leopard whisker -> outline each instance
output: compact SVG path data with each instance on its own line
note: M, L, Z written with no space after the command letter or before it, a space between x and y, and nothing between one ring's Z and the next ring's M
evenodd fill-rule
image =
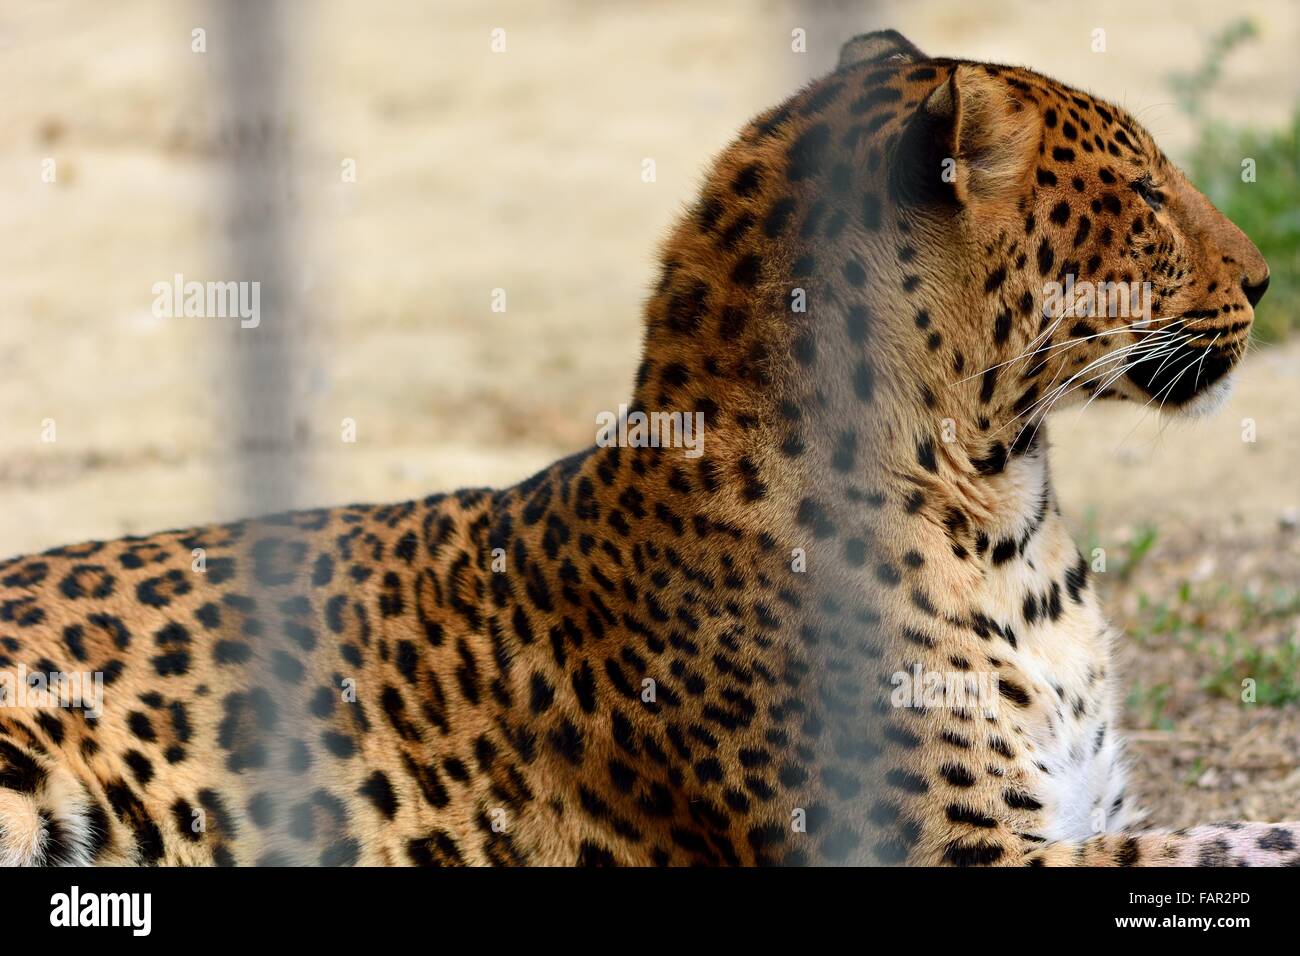
M1057 381L1066 370L1063 363L1054 375L1048 386L1049 390L1056 386ZM1163 336L1174 335L1177 329L1168 327L1161 330L1149 330L1152 335L1158 334ZM1067 347L1078 344L1094 337L1085 337L1077 339L1073 339L1052 348L1057 348L1063 346ZM1137 332L1146 330L1130 328L1132 324L1124 329L1115 330L1111 330L1101 333L1097 333L1097 335L1108 334L1113 334L1114 332L1131 331ZM1143 341L1148 344L1152 339L1147 339ZM1157 347L1162 343L1157 343Z
M1131 369L1144 362L1165 356L1165 360L1176 353L1186 341L1186 337L1174 343L1161 343L1156 347L1140 353L1137 358L1127 362L1117 369L1106 369L1056 396L1049 406L1037 418L1034 436L1042 423L1066 395L1081 388L1086 388L1089 384L1105 379L1084 404L1079 414L1108 388Z
M1177 351L1183 340L1174 343L1160 342L1153 345L1145 340L1098 358L1029 408L1011 420L1008 425L1027 415L1035 426L1034 436L1045 419L1068 394L1108 375L1112 376L1098 393L1136 365ZM1071 387L1071 383L1093 369L1099 369L1096 374ZM1103 367L1121 359L1129 359L1117 370ZM1027 422L1017 434L1017 439L1031 423Z
M1167 336L1177 331L1177 327L1192 321L1184 318L1160 317L1152 320L1139 320L1119 328L1104 330L1089 336L1073 338L1050 346L1044 354L1050 353L1059 349L1066 349L1082 343L1106 336L1126 333L1143 334L1151 336ZM982 376L992 370L1012 365L1038 353L1041 349L1041 344L1036 344L1043 335L1050 335L1066 316L1062 316L1048 329L1034 338L1024 350L1013 358L996 364L973 374L951 382L949 388ZM1142 327L1153 322L1164 321L1171 318L1170 324L1158 329Z
M1199 357L1193 356L1178 372L1171 382L1159 393L1162 397L1157 412L1163 412L1163 408L1169 394L1191 367L1202 362L1208 353L1205 349ZM1158 432L1158 436L1163 434L1164 430L1168 425L1168 419L1163 419L1162 424Z
M1030 407L1007 423L1008 426L1028 414L1033 414L1038 409L1057 396L1057 392L1066 393L1073 382L1094 369L1124 358L1135 352L1145 355L1146 351L1154 351L1162 348L1168 343L1162 342L1150 343L1150 340L1143 340L1107 353L1095 359L1059 386L1049 391Z

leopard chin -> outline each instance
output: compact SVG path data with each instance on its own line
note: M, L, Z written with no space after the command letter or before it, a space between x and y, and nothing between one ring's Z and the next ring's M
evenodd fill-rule
M1210 392L1227 378L1235 364L1235 358L1210 348L1195 348L1183 346L1171 355L1157 356L1137 363L1127 371L1126 377L1163 410L1184 410Z
M1230 372L1212 384L1203 388L1193 398L1181 405L1168 410L1170 414L1185 418L1196 419L1205 419L1216 415L1225 407L1233 389L1234 379Z

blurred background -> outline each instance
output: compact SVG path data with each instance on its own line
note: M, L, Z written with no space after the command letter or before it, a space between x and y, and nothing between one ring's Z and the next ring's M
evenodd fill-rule
M1210 421L1175 425L1124 407L1059 413L1052 428L1057 486L1081 547L1106 549L1102 591L1119 626L1137 782L1155 822L1177 826L1215 818L1300 819L1300 64L1300 4L1284 0L1055 3L1036 0L866 2L374 2L46 2L0 8L1 128L0 441L0 558L65 543L234 518L281 508L407 498L460 486L510 484L593 440L595 414L627 398L638 357L641 302L653 276L657 244L693 196L708 161L749 118L833 67L841 42L859 32L893 26L929 53L1024 64L1126 106L1270 259L1273 283L1257 314L1257 341L1226 411ZM235 319L157 317L153 285L184 279L262 282L262 324L243 330ZM1258 681L1256 702L1240 701L1242 678ZM1256 181L1241 182L1242 159L1255 160ZM655 182L642 181L643 159L654 159ZM793 30L806 35L805 52L792 51Z

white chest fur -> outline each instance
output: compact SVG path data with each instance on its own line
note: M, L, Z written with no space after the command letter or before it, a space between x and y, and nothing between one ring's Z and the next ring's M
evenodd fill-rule
M1023 717L1022 732L1028 747L1022 771L1034 782L1034 790L1048 821L1041 836L1049 840L1081 840L1100 832L1120 830L1133 820L1133 811L1121 797L1125 783L1122 744L1116 725L1118 704L1111 652L1114 635L1090 590L1081 591L1077 600L1072 597L1064 575L1079 560L1072 541L1061 523L1049 520L1022 554L999 570L997 582L1004 607L1015 608L1016 647L1005 656L1028 682L1034 704Z

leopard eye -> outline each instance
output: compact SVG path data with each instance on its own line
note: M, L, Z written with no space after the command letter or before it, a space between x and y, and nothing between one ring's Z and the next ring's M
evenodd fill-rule
M1144 200L1153 211L1160 211L1163 206L1163 194L1148 175L1145 174L1130 184L1132 189Z

